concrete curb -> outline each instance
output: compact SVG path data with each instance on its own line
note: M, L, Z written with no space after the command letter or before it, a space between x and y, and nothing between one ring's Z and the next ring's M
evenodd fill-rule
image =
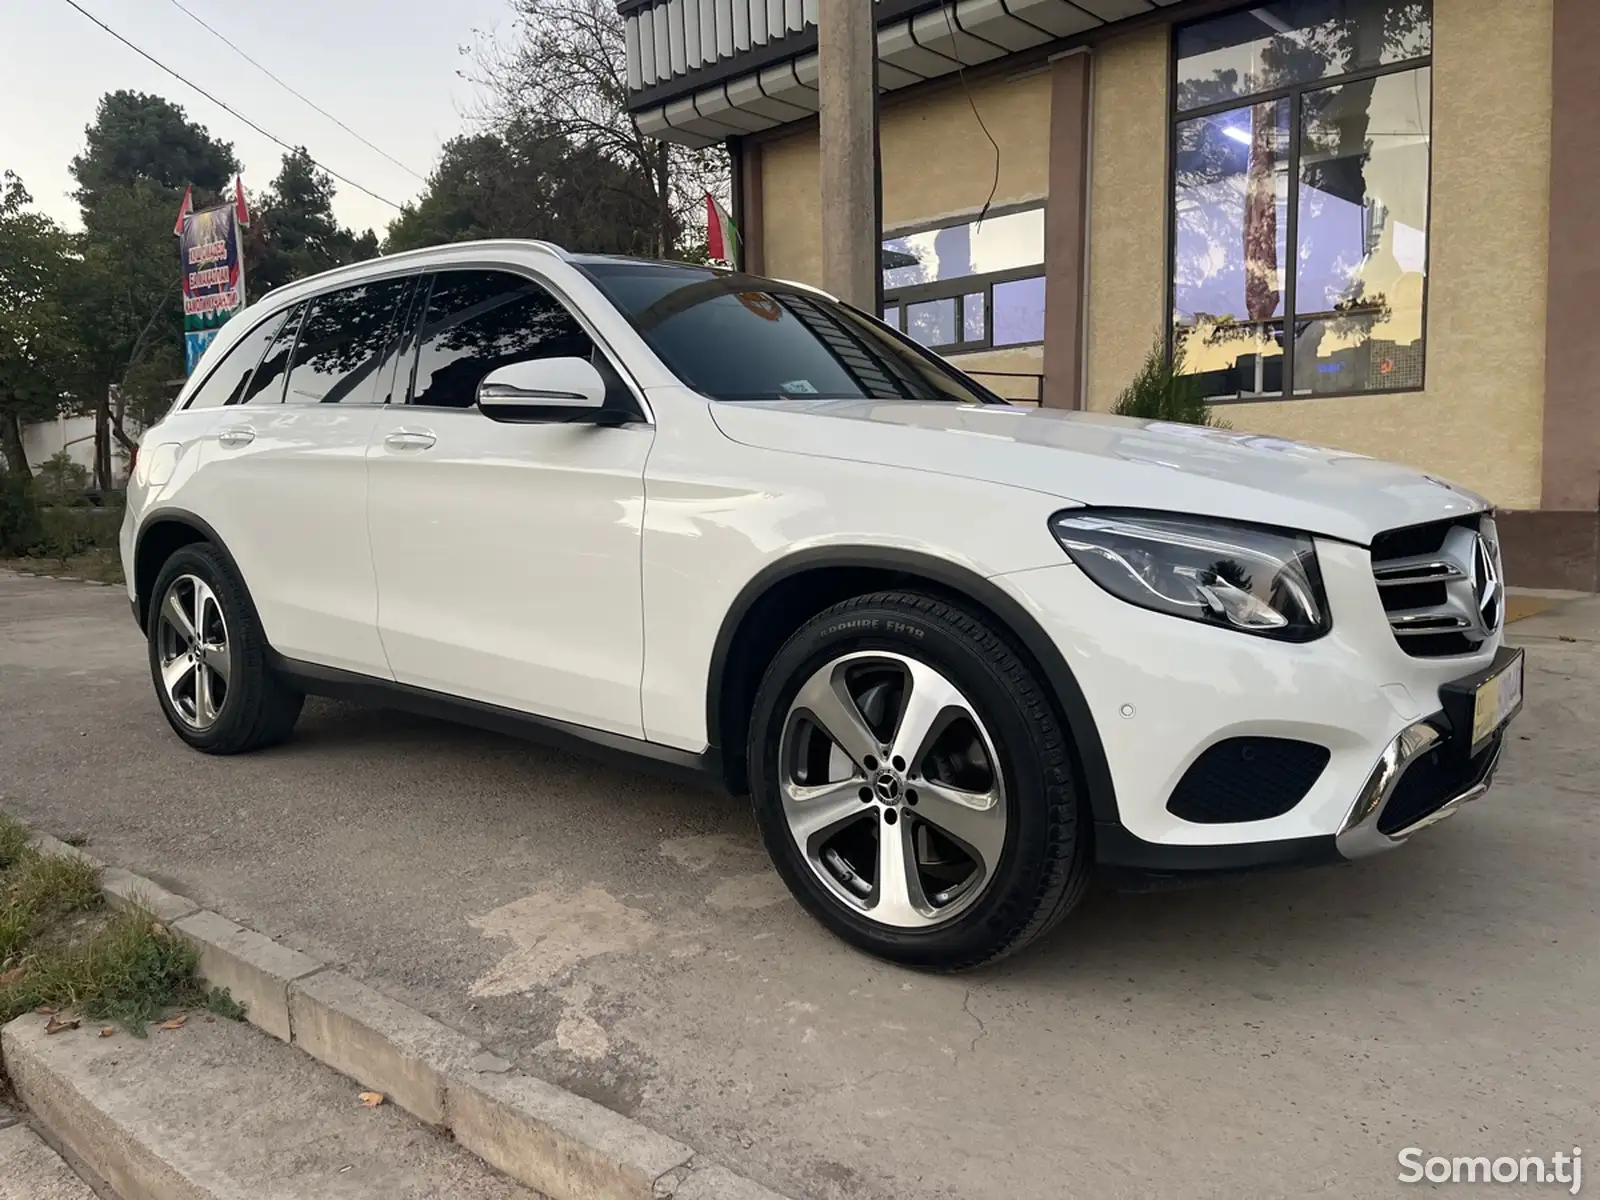
M782 1196L697 1155L693 1149L616 1112L521 1071L466 1036L324 964L144 879L48 836L38 834L29 843L42 853L84 861L101 870L102 893L113 908L142 907L197 948L200 976L211 987L227 987L252 1024L388 1099L425 1123L450 1132L460 1144L512 1178L555 1200L787 1200ZM63 1144L74 1145L73 1123L88 1119L75 1105L61 1104L37 1115Z

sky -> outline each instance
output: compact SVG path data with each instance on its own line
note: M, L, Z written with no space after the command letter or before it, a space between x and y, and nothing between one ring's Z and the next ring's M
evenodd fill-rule
M424 176L434 167L442 143L466 129L477 99L475 88L456 74L471 63L456 48L474 42L475 30L506 35L512 28L506 0L260 0L76 0L82 7L152 55L291 145L305 145L312 157L390 201L403 203L416 197L423 182L365 145L276 84L178 9L181 3L271 71L394 159ZM81 150L100 95L121 88L156 93L179 105L214 136L233 143L247 189L262 190L277 173L284 150L109 36L62 0L0 0L0 168L19 174L41 210L74 229L79 223L68 162ZM335 212L342 225L383 234L396 209L336 180Z

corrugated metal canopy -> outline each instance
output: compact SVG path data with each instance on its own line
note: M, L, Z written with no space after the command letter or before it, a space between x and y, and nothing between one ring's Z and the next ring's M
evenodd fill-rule
M640 130L654 137L699 147L796 120L818 111L816 35L818 0L625 0L618 8L625 22L630 106ZM879 86L888 91L1181 4L1176 0L872 0L878 8Z

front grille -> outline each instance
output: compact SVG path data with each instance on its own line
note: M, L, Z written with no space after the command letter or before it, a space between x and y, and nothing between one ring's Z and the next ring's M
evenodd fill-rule
M1444 745L1416 761L1402 775L1378 821L1378 830L1388 836L1403 830L1437 811L1450 801L1483 781L1494 762L1503 735L1496 735L1478 755L1470 759Z
M1503 607L1498 544L1492 519L1477 515L1387 531L1374 538L1371 549L1373 576L1391 627L1401 648L1414 657L1445 657L1474 653L1499 626Z
M1219 824L1270 819L1288 812L1305 797L1329 761L1331 752L1323 746L1295 740L1265 737L1230 738L1207 749L1186 772L1169 798L1167 810L1183 820L1204 824Z

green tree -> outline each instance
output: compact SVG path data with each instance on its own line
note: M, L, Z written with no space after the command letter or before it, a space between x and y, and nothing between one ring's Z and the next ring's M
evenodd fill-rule
M722 146L695 149L650 138L639 131L627 108L627 63L624 24L614 0L509 0L514 23L507 42L481 39L476 51L475 81L486 89L489 120L499 131L519 122L555 133L625 169L629 188L646 211L634 209L642 252L664 258L676 253L686 230L693 226L707 190L725 196L729 186L729 160Z
M1175 339L1171 358L1167 354L1162 339L1157 337L1135 377L1119 396L1112 409L1113 413L1123 416L1206 426L1226 427L1225 423L1216 420L1210 406L1206 403L1202 384L1195 376L1185 373L1184 350L1181 338Z
M647 184L636 171L554 130L513 119L498 131L456 138L447 144L422 196L390 225L384 249L390 252L455 241L489 237L553 239L576 252L645 254L653 250L654 205Z
M73 253L72 238L45 215L29 210L32 199L18 176L7 170L0 182L0 438L7 470L27 479L30 471L22 439L22 425L30 421L51 419L67 403L82 366L82 348L75 336L65 300L80 264Z
M182 108L154 95L119 90L101 97L94 123L86 129L86 148L70 164L85 225L80 244L84 270L72 297L72 319L85 345L84 404L96 419L94 471L96 485L105 489L112 484L112 442L131 450L134 438L125 431L130 379L147 379L154 369L169 380L181 376L183 326L176 245L171 230L186 187L193 187L197 209L224 201L239 166L231 144L214 139L203 126L189 120ZM139 389L144 417L160 400Z
M261 199L254 217L247 256L250 267L246 286L256 298L286 283L342 265L377 256L379 247L376 235L370 231L359 234L340 226L331 208L335 192L333 180L312 161L303 147L285 155L278 174Z

